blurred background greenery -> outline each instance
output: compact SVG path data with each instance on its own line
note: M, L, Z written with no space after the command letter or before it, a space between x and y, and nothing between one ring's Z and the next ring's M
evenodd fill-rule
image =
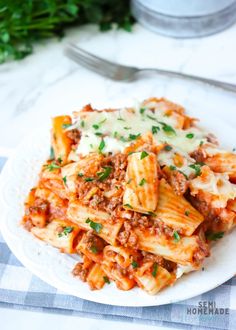
M118 28L122 28L131 32L131 27L134 20L130 13L130 1L128 0L34 0L0 0L0 64L10 59L14 59L19 60L32 53L34 43L39 40L52 37L62 37L64 33L65 28L69 26L76 26L87 23L97 23L102 31L108 30L115 24Z

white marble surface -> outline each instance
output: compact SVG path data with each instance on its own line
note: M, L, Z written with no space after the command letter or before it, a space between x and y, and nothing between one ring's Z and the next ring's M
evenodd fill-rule
M100 33L95 25L69 31L66 38L62 42L52 41L37 46L34 54L22 61L9 63L0 66L0 110L1 114L0 129L0 147L15 147L19 141L29 130L42 123L53 114L61 112L67 112L73 109L100 97L112 99L112 89L115 83L91 73L64 57L63 50L65 43L72 39L82 47L111 60L125 64L143 67L160 67L217 79L229 82L236 83L236 67L235 63L236 43L236 25L225 31L209 37L198 39L189 39L185 40L166 38L155 34L146 30L137 24L131 34L120 30L115 30L105 33ZM68 81L73 82L68 88L54 89ZM45 102L50 103L51 109L45 109Z
M136 25L132 34L120 30L116 30L101 34L95 26L87 26L83 28L70 30L63 42L51 41L37 46L33 55L20 62L8 63L0 66L0 111L1 115L0 128L0 154L8 154L30 130L48 120L53 115L57 113L69 112L74 109L94 100L98 106L105 99L112 101L114 92L120 85L120 92L122 93L124 86L100 77L78 66L63 56L63 46L71 39L82 47L111 60L125 64L143 67L156 67L165 68L212 78L229 82L236 84L236 67L235 63L236 43L236 25L219 34L204 38L184 40L172 39L156 35ZM21 324L21 328L44 329L51 329L56 320L59 329L64 329L77 324L79 328L88 329L118 329L123 328L129 330L152 329L151 326L144 327L126 323L112 323L108 321L101 321L31 312L0 309L0 318L5 330L14 330L17 324Z

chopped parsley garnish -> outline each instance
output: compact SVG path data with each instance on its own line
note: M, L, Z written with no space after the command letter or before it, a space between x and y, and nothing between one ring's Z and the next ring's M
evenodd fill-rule
M107 178L108 178L112 170L112 167L108 166L105 166L103 167L104 171L102 172L98 172L97 174L99 177L98 181L99 179L99 181L103 181Z
M67 181L67 177L65 175L62 179L65 185L66 185Z
M176 170L176 166L172 165L169 166L170 170L174 171L172 170Z
M202 146L204 142L202 141L200 141L199 146Z
M174 239L174 240L176 243L180 241L180 236L177 231L174 231L173 235Z
M193 133L188 133L187 135L186 133L186 138L191 139L195 136L194 135Z
M62 158L60 157L59 156L57 160L61 165L62 161Z
M106 276L103 277L105 283L110 284L110 281L108 277Z
M119 114L119 117L116 119L120 121L125 121L125 119L123 119Z
M179 170L177 171L182 174L183 176L184 174L184 176L188 181L188 177L183 171Z
M85 222L89 224L92 229L98 233L100 233L103 227L102 224L98 223L95 222L88 218L87 218Z
M66 129L72 125L68 123L64 123L63 125L62 123L62 128L65 129Z
M83 127L84 129L85 125L85 121L83 119L80 123L81 127Z
M114 138L117 138L118 136L118 132L116 130L113 134Z
M105 119L101 121L97 124L93 124L92 127L96 130L100 128L101 126L107 119L105 117Z
M189 216L190 212L189 210L186 210L185 213L186 216Z
M139 114L144 114L144 113L146 110L146 108L142 108L144 107L140 108L139 112L141 113Z
M148 115L147 116L148 118L152 120L157 121L155 117Z
M86 182L91 182L95 179L93 178L87 177L83 180Z
M168 125L167 124L163 122L159 122L162 126L163 131L167 134L170 135L176 135L176 131L174 130L172 126Z
M152 276L155 277L157 276L158 266L159 265L155 262L153 265Z
M123 142L127 142L127 140L124 136L120 136L120 140Z
M116 138L123 142L127 142L135 140L142 135L140 134L142 133L134 134L129 134L129 136L128 137L120 136L119 135L119 134L116 130L113 134L114 138ZM129 127L125 127L127 128L123 127L126 129L130 129Z
M163 148L167 151L173 150L171 149L173 148L169 145L167 145Z
M130 141L135 140L142 135L141 134L141 133L140 133L136 135L134 134L129 134L129 140L132 140Z
M131 127L124 127L125 130L127 130L131 129Z
M149 155L146 151L142 151L141 154L140 158L141 160L148 156Z
M149 211L148 214L151 216L155 217L157 215L153 212Z
M123 207L126 207L132 209L134 208L129 204L128 203L123 205L125 206Z
M202 175L201 174L201 168L202 164L196 163L197 164L192 164L188 166L196 171L195 172L196 176Z
M58 235L59 237L66 236L73 231L74 228L70 226L66 226L68 227L64 227L62 233L61 231Z
M106 122L107 119L106 118L104 119L103 120L99 122L99 126L103 124L105 122Z
M133 179L129 179L127 182L127 184L130 184L132 180Z
M47 165L46 164L46 169L50 171L50 172L56 169L59 169L61 167L58 165L54 162L53 162L51 163Z
M132 261L131 264L133 268L134 269L138 268L138 263L136 261Z
M139 186L142 186L147 182L145 178L142 178L141 182L140 180Z
M159 130L160 132L160 127L158 126L152 126L152 132L153 134L157 134L158 132Z
M53 147L51 145L50 150L50 154L49 159L51 160L55 159L55 155Z
M135 140L142 135L140 133L138 134L129 134L129 137L127 138L121 135L122 136L118 136L118 134L119 133L115 132L117 134L113 136L116 138L118 138L121 140L119 141L126 142L127 142Z
M97 254L98 252L97 248L95 247L97 246L91 246L90 249L92 253Z
M102 151L105 147L105 141L102 139L100 143L98 148L101 153Z
M80 177L83 177L85 175L82 173L78 173L79 178Z
M206 231L206 236L207 240L214 241L215 241L222 238L224 236L224 232L214 232L208 231L207 233Z
M97 136L101 136L104 135L100 132L95 132L95 135Z

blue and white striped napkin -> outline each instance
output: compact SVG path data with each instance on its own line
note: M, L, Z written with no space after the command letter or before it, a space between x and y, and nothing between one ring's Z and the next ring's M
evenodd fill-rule
M161 325L183 329L236 329L236 279L235 277L217 288L211 291L194 298L173 304L155 307L119 307L94 303L71 296L57 290L30 273L16 258L11 252L0 234L0 307L5 307L19 309L35 310L74 315L84 316L92 318L129 321L157 325ZM0 169L2 168L7 159L0 156Z

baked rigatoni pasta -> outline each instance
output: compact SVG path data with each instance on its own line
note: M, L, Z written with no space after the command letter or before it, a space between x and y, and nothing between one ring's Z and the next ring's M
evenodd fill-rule
M31 232L37 237L42 240L57 248L59 248L61 252L67 253L71 253L75 252L75 242L78 235L80 231L79 227L69 221L55 219L50 221L44 228L42 228L35 226L31 228Z
M91 289L101 289L106 284L114 282L118 289L129 290L137 286L150 294L156 294L165 287L174 284L183 273L199 269L210 252L211 242L219 239L236 225L236 154L220 148L214 136L200 129L196 124L196 120L186 114L184 108L165 99L150 98L133 107L118 109L95 110L89 105L71 115L54 117L52 121L51 139L52 145L50 158L43 164L36 187L32 188L25 202L25 212L22 223L33 235L56 248L63 253L80 255L81 261L76 263L72 271L73 275L88 283Z
M87 206L82 205L73 201L69 205L67 211L67 215L69 219L85 230L89 230L94 227L94 229L98 235L102 237L106 241L111 244L115 245L116 241L117 235L123 223L123 218L118 218L115 224L109 222L109 213L92 209Z
M140 288L144 290L148 293L152 295L156 294L159 291L164 287L171 284L172 279L172 275L164 268L158 265L157 263L153 262L145 262L147 263L143 263L141 267L134 273L134 277Z
M175 230L178 230L182 234L187 236L191 236L198 226L203 222L204 218L183 196L176 195L172 187L168 184L164 178L160 179L159 192L159 196L158 203L153 215L153 218L157 220L161 219L164 224Z
M123 198L123 204L124 208L130 208L130 205L132 205L132 209L137 212L144 213L153 212L156 210L158 199L158 182L159 182L157 173L158 169L157 158L154 153L134 152L128 156L128 163L126 173L126 185Z

